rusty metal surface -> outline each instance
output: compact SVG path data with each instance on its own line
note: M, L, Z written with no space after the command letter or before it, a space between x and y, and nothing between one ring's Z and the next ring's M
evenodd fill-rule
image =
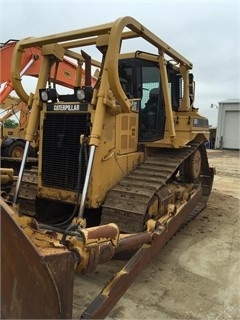
M133 256L123 268L123 269L116 273L108 284L104 287L102 291L85 310L81 316L81 319L102 319L106 317L111 310L138 275L144 268L152 257L158 252L183 224L187 216L193 212L196 214L200 208L200 203L203 207L208 199L204 196L202 196L202 189L200 188L195 194L190 202L186 203L178 215L171 217L164 226L159 226L153 234L151 243L142 245L142 246Z
M25 169L18 196L18 200L19 212L26 215L34 216L36 213L35 202L37 191L37 186L38 172L37 167L33 167L30 169ZM13 199L14 195L17 181L15 180L13 184L11 190L10 195Z
M123 235L122 239L121 237L119 243L119 244L115 251L115 254L120 254L118 253L126 252L138 249L143 244L151 242L152 236L149 232L142 232L142 233L130 235Z
M111 240L111 242L115 245L119 244L118 243L119 235L119 230L116 224L108 224L106 225L88 228L84 230L83 228L82 232L84 236L85 245L86 244L91 243L92 240L100 239L98 240L101 241L101 239L106 239Z
M2 318L11 319L30 319L71 318L72 310L73 263L73 258L71 253L59 249L51 253L44 256L43 251L39 253L12 218L12 209L0 198L1 210L1 314Z

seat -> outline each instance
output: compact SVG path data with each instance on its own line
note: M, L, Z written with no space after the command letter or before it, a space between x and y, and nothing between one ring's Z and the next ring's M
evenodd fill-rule
M156 112L156 109L158 104L159 88L154 88L150 90L149 94L149 98L146 104L145 111L147 112L152 111Z

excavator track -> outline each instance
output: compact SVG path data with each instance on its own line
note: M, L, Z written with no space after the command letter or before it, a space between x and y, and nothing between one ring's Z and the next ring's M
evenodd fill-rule
M121 180L118 184L113 187L108 194L106 200L103 205L102 217L101 222L103 224L110 221L116 223L122 232L130 233L141 232L144 226L146 213L149 206L154 196L164 200L165 194L165 187L174 176L180 165L199 148L201 148L202 164L202 180L198 187L203 187L203 192L202 199L197 206L194 206L186 219L186 223L199 213L205 207L211 188L213 178L209 169L207 158L206 150L203 144L195 142L182 149L162 149L161 154L154 155L146 158L144 162L129 175Z

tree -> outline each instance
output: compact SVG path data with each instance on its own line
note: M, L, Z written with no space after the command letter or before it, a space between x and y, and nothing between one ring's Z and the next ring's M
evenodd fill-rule
M7 128L15 128L19 125L18 124L15 120L9 119L7 119L4 123L4 127Z

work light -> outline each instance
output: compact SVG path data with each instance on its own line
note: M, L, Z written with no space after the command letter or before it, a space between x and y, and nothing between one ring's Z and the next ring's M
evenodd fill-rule
M85 99L85 93L84 89L79 87L75 87L74 90L75 98L76 96L77 100L81 101Z
M44 89L39 89L39 93L41 101L46 102L50 101L54 103L55 102L57 101L57 93L56 89L52 88L48 88Z
M75 87L74 90L74 94L77 100L81 101L90 102L92 98L93 92L93 90L91 86L85 86L83 87Z

